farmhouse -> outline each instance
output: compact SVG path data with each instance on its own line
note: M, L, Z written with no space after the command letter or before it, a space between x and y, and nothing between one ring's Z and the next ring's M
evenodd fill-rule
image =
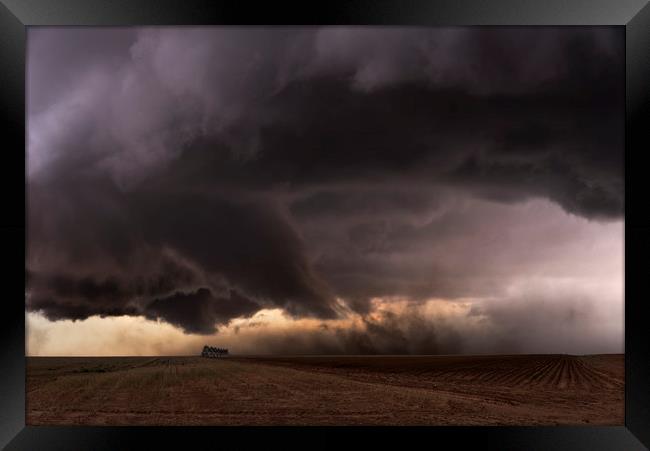
M201 354L202 357L213 358L217 358L223 356L227 356L228 354L228 349L223 348L219 348L208 346L206 344L206 347L205 345Z

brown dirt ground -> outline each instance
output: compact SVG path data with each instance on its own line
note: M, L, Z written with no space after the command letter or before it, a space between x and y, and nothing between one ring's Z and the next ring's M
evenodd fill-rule
M510 356L376 356L230 357L219 359L205 359L198 357L115 357L105 358L27 357L27 425L578 425L624 425L624 355L573 356L563 355L515 355Z

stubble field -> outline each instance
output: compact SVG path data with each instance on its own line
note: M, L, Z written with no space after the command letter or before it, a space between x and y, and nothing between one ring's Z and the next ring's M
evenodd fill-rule
M27 424L32 425L580 425L622 425L624 421L624 355L569 356L565 355L514 355L510 356L340 356L268 357L256 356L207 359L196 357L27 357Z

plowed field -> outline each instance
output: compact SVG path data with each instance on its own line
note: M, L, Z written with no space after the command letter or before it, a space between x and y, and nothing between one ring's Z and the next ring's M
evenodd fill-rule
M210 360L196 357L27 358L27 425L55 424L114 425L358 425L541 425L578 424L622 425L624 421L624 359L622 355L571 356L566 355L515 355L511 356L373 356L231 357Z

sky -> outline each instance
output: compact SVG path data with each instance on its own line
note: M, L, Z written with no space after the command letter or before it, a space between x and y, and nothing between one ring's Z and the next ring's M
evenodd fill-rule
M618 353L624 351L624 176L624 35L613 27L476 27L449 28L331 27L157 27L143 28L29 27L27 59L27 154L26 355L197 355L205 343L241 354L363 354Z

